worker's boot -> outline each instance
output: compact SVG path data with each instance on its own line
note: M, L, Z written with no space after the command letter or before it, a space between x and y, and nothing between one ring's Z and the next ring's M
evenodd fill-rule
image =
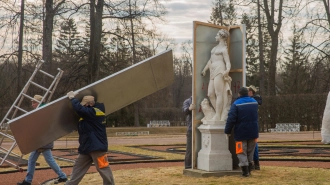
M260 170L260 167L259 160L255 161L254 162L254 169L256 170Z
M248 170L251 176L251 172L254 168L254 166L252 162L250 164L249 162Z
M248 166L243 166L241 167L242 171L242 176L244 177L248 177L250 175L249 171Z

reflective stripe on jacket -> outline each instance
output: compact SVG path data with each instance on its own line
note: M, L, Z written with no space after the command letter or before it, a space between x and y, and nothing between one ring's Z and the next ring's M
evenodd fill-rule
M243 97L238 98L231 106L226 123L225 130L225 134L230 134L232 129L234 129L235 140L238 141L248 140L258 138L259 134L258 133L258 104L256 100L252 98L247 96L243 96Z

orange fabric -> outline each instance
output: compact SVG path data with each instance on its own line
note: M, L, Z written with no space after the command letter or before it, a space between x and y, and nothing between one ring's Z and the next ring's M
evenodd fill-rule
M236 144L236 154L244 153L243 152L243 150L242 141L237 141Z
M108 167L109 163L107 158L107 154L104 155L97 158L99 168L101 169L107 167Z

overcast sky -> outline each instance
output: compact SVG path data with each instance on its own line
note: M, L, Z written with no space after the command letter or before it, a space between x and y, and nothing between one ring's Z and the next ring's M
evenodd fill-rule
M193 28L193 21L207 22L210 18L211 11L214 0L171 0L163 3L167 9L168 13L165 17L169 24L159 25L159 27L163 33L176 40L177 44L187 40L192 40Z

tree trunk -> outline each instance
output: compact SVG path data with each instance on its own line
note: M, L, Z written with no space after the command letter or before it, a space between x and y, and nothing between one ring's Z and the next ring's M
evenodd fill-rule
M18 57L17 80L17 94L19 94L21 92L22 88L21 82L22 68L22 64L23 48L22 50L23 44L23 39L24 21L24 0L21 0L21 13L19 33L19 40Z
M89 84L93 82L94 82L94 74L93 69L95 50L95 22L95 0L91 0L90 3L90 46L89 50L88 67L88 82Z
M325 7L327 18L329 28L330 26L330 0L328 0L328 3L326 2L327 0L323 0L323 2Z
M54 2L53 4L53 0L46 0L46 2L45 9L46 9L44 22L43 25L43 39L42 54L42 58L45 62L45 66L46 65L49 72L51 72L52 68L52 38L53 28L53 24L55 13L53 8Z
M260 85L259 92L261 96L264 92L265 94L265 68L264 64L263 49L263 38L261 26L261 19L260 6L260 2L259 0L257 1L258 5L258 28L259 46L259 66L260 64L259 71L259 79Z
M275 82L276 76L276 71L278 43L278 37L282 24L282 18L283 20L282 14L283 0L278 1L278 6L279 6L277 10L275 10L275 1L273 0L271 2L270 9L268 4L268 0L264 0L264 10L266 15L267 21L267 29L270 35L272 42L271 50L271 54L269 68L268 90L268 91L267 95L272 96L276 95L276 80ZM278 22L276 24L275 19L275 12L276 12L278 16L277 20ZM276 28L274 31L274 26L276 26Z
M277 55L278 41L278 34L271 36L272 40L271 53L271 55L269 67L269 72L268 89L268 95L271 96L275 96L276 94L276 74Z
M104 0L98 0L98 2L96 6L95 21L94 19L95 25L94 46L95 50L94 51L94 56L92 76L92 80L93 82L98 80L99 76L100 57L101 53L101 44L102 26L102 18L103 12Z
M137 63L136 53L135 42L134 28L133 17L132 9L131 0L129 0L129 5L130 21L131 34L132 42L132 47L133 59L132 63L134 64ZM134 125L135 127L139 127L140 126L139 121L139 109L138 102L135 102L134 105Z
M129 5L130 21L131 34L132 40L132 45L133 59L132 63L134 64L137 63L136 55L135 40L134 30L133 15L132 17L133 12L132 14L131 0L129 0Z

